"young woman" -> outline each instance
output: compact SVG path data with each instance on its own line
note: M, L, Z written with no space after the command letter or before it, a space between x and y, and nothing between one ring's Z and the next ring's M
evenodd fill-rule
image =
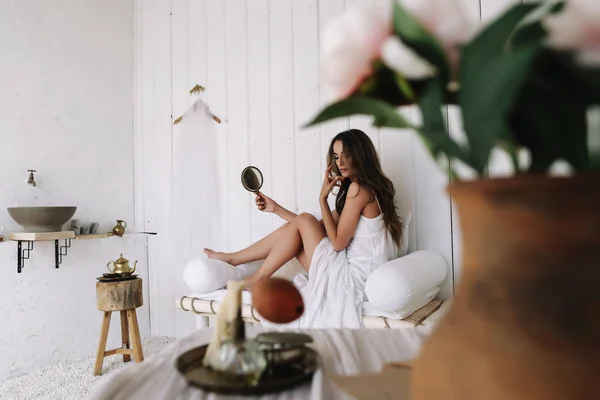
M303 326L322 327L362 326L362 304L366 279L374 268L396 257L402 234L402 223L397 213L394 201L395 191L393 184L382 171L375 147L369 137L362 130L353 129L339 133L332 139L327 155L327 167L319 199L322 216L321 222L308 212L297 215L282 207L270 198L261 193L255 198L259 210L274 213L289 222L249 247L234 253L220 253L205 248L206 255L235 265L265 259L258 272L244 279L249 284L268 278L295 256L308 273L308 280L301 289L306 307ZM330 210L327 199L337 187L335 210Z

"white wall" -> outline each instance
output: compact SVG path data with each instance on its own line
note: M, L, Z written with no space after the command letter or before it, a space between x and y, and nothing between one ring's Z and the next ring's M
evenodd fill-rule
M77 205L76 217L86 223L99 221L101 231L109 231L118 219L127 220L130 231L134 229L133 108L133 2L122 0L18 0L0 0L0 87L2 91L0 98L0 234L22 229L6 213L7 206L48 205ZM16 261L17 243L13 242L0 243L0 380L67 358L96 353L102 313L96 309L96 277L107 271L106 264L123 253L130 261L139 260L137 272L145 281L144 306L137 311L143 337L149 334L149 299L147 289L148 274L145 236L74 241L59 270L54 268L54 242L36 243L22 273L17 275ZM113 314L109 346L120 346L119 314ZM28 169L36 169L37 188L27 185Z
M208 88L203 97L213 112L225 122L217 127L221 134L220 149L225 158L225 173L220 177L226 184L227 214L224 218L228 228L229 245L226 250L237 250L260 238L282 223L278 218L260 213L253 206L252 195L244 190L239 179L242 169L248 165L258 165L265 177L264 192L293 211L319 212L318 197L324 171L326 150L331 138L340 131L352 127L363 129L371 137L380 153L384 169L395 184L401 214L413 213L410 235L410 248L439 251L448 261L449 275L441 294L444 299L453 295L453 280L460 272L460 236L457 228L455 211L445 190L450 178L432 162L418 139L409 131L372 128L368 118L354 117L309 129L300 129L329 100L319 81L319 37L329 20L354 3L385 4L385 0L140 0L138 43L144 63L139 71L140 87L138 94L144 102L139 114L145 175L137 177L143 181L146 222L159 229L166 223L160 217L167 201L162 190L169 180L164 166L169 164L171 155L172 121L183 113L195 99L187 93L197 83ZM184 334L194 329L192 317L172 306L175 298L184 294L178 291L182 268L157 262L165 249L158 240L151 243L151 276L162 285L151 287L151 294L160 306L152 309L153 332ZM466 0L466 4L474 15L485 17L511 0ZM406 114L411 118L419 118L410 108ZM453 122L452 134L459 134L457 124Z

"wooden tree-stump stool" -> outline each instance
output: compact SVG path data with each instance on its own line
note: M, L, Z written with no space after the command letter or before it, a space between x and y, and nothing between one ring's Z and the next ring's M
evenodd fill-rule
M99 344L94 371L94 375L101 375L104 357L117 354L123 354L123 362L129 362L132 354L137 363L143 361L143 354L137 317L136 308L143 305L142 286L142 279L136 277L136 279L112 282L96 282L97 300L97 309L104 312ZM106 351L106 346L112 312L120 311L121 328L122 338L122 347Z

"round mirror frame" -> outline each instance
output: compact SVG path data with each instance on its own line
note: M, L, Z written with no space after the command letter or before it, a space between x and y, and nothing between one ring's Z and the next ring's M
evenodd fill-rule
M245 168L244 169L241 174L241 181L244 188L248 191L254 193L258 192L262 187L264 182L263 175L259 168L258 168L254 166L249 166ZM249 188L246 184L245 179L245 175L248 171L258 173L257 179L258 177L259 181L259 187L256 189Z

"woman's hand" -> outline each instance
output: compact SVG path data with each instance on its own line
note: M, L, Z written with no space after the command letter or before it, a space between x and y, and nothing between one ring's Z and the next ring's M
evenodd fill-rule
M259 210L265 212L271 212L271 213L275 212L275 211L277 204L275 201L260 192L258 192L257 196L256 194L255 202Z
M340 182L344 180L344 177L340 176L336 176L332 177L330 176L330 172L332 168L330 164L326 170L322 188L321 190L320 197L321 200L327 200L328 197L334 186L340 186Z

